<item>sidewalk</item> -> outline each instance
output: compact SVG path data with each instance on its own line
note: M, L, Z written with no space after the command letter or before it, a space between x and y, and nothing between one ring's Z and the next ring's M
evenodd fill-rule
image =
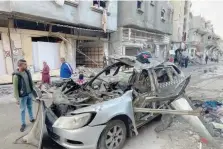
M12 75L1 75L0 78L0 85L8 84L12 84ZM36 82L40 81L41 79L41 73L39 72L32 74L33 81ZM50 75L52 77L59 77L59 70L51 70Z

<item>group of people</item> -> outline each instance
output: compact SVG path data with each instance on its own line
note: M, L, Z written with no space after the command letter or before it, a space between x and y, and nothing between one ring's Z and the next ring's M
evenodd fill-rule
M31 123L35 123L35 117L34 119L32 105L33 105L32 100L32 94L34 90L34 85L30 71L27 68L27 64L26 60L22 59L20 60L19 60L17 64L18 66L17 70L13 73L13 81L14 95L16 99L16 103L20 106L20 110L21 126L20 131L22 132L25 130L26 126L25 114L26 108L27 108L29 115L29 119ZM71 78L72 74L73 74L73 70L70 64L65 61L65 58L61 58L60 77L62 80ZM48 62L43 62L42 79L42 84L50 84L50 68L47 63ZM83 74L79 74L79 78L77 81L78 84L83 84L84 82L84 78Z
M185 49L184 51L179 49L175 51L175 57L168 60L174 63L178 63L178 64L181 68L185 67L186 69L188 67L189 59L188 53L186 53Z

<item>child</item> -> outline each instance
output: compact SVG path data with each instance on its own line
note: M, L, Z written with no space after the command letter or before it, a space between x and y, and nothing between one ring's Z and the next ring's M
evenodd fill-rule
M85 83L84 79L84 75L83 74L79 74L79 79L77 81L78 84L81 85Z

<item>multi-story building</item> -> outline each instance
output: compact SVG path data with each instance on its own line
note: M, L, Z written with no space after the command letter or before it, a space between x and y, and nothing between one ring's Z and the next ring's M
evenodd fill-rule
M214 57L212 58L216 57L216 55L215 53L220 50L219 45L220 37L215 34L213 30L213 26L210 21L206 21L203 17L199 16L193 16L191 15L190 27L189 31L188 48L188 52L192 54L191 55L192 57L199 56L205 58L206 54L207 55L211 58Z
M171 1L171 3L174 9L173 22L173 30L172 34L171 39L173 50L175 50L179 48L186 48L181 46L181 45L185 45L188 39L189 26L190 18L190 10L192 5L191 1L187 0L185 1L181 0L179 1ZM184 44L181 43L183 42Z
M118 31L114 33L111 33L110 38L110 54L119 54L132 56L137 54L138 52L143 51L149 51L155 55L153 56L165 59L166 57L169 43L170 39L169 39L172 32L172 26L173 10L171 4L167 1L144 1L138 0L140 1L118 1Z
M91 67L102 66L103 56L108 54L108 34L117 30L117 1L107 1L97 0L87 1L67 0L63 1L59 0L54 1L1 1L0 4L0 75L7 74L11 74L16 67L17 60L21 58L25 58L30 66L36 71L42 70L42 62L46 61L52 69L57 69L61 66L59 61L60 57L65 57L70 64L74 67L77 65L83 65Z

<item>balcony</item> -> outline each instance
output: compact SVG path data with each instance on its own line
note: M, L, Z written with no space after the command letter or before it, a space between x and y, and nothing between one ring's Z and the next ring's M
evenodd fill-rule
M60 23L69 24L88 27L93 28L101 29L103 26L101 22L102 22L103 16L103 9L99 5L97 9L96 7L92 7L93 5L93 0L91 1L83 1L69 0L65 0L65 3L61 5L58 4L54 1L14 1L0 2L0 12L2 12L6 14L10 13L17 17L19 16L22 20L22 17L27 18L31 18L36 20L40 20ZM107 21L107 31L116 31L117 29L117 1L109 1L108 6Z

